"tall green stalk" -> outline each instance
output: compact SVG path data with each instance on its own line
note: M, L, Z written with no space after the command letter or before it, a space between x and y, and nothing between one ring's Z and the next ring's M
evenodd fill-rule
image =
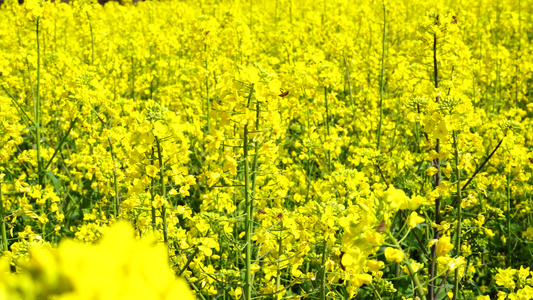
M155 138L157 147L158 155L158 159L160 167L160 184L162 198L166 200L167 199L166 194L166 189L164 179L164 170L165 172L162 156L162 148L159 140L156 136ZM166 204L163 204L162 208L161 209L161 213L163 221L163 231L164 241L167 247L168 247L168 234L167 223L166 208Z
M245 281L245 299L251 299L252 280L251 279L251 254L252 256L251 245L252 241L251 240L251 224L252 220L251 217L252 213L251 206L251 201L249 193L250 180L248 156L248 125L245 125L243 138L244 138L243 144L244 168L245 183L244 184L244 192L246 211L245 230L246 234L245 259L246 266Z
M249 24L250 31L252 31L253 19L253 9L252 11L253 5L253 0L250 0L250 12L249 10L250 16L250 26Z
M461 246L462 222L462 209L461 204L462 204L460 171L459 168L459 152L457 140L457 132L453 130L453 145L455 150L454 152L456 168L456 178L457 208L457 215L456 238L455 244L454 246L456 250L456 254L460 256ZM456 300L459 292L459 285L460 279L459 268L456 268L455 271L454 287L453 294L453 300Z
M329 116L329 109L328 102L327 91L327 87L324 87L324 96L325 104L326 114L325 119L327 134L329 138L330 133Z
M326 267L325 262L326 264L327 250L327 240L324 240L324 246L322 254L322 259L321 268L322 270L320 274L320 280L319 285L320 283L319 295L319 299L322 300L326 300Z
M87 16L89 23L91 38L91 66L95 65L94 64L95 57L94 44L94 37L92 24L89 13L87 11Z
M511 180L511 169L509 166L509 170L507 176L507 209L506 213L507 225L507 238L506 242L507 246L507 255L508 265L511 265L512 260L511 259L511 241L510 243L511 235L511 188L510 184Z
M207 126L207 133L211 132L210 131L210 109L209 90L209 71L208 66L207 47L207 43L203 46L205 46L205 52L206 56L205 63L206 77L205 81L206 95L206 104L207 110L206 108Z
M154 180L156 179L152 179L151 186L150 185L151 203L151 209L152 225L152 229L154 232L155 233L157 229L156 212L154 205L155 197L154 184ZM152 147L151 160L151 165L154 165L154 150Z
M439 87L438 63L437 52L437 36L434 32L433 37L433 68L434 86L437 90ZM435 277L436 246L437 245L433 245L431 249L430 264L428 270L429 278L429 282L432 282ZM440 186L441 180L441 165L440 158L436 158L433 162L433 165L437 168L437 172L434 176L434 187ZM441 219L440 211L441 207L441 197L439 196L435 201L435 223L440 225ZM428 284L428 290L429 300L434 300L439 296L434 294L434 287L432 284ZM436 139L435 151L440 155L440 139ZM440 234L438 230L435 229L433 235L433 239L439 239ZM439 96L436 97L436 102L439 103Z
M134 102L135 100L135 61L133 56L133 54L131 58L132 70L132 88L132 98Z
M520 57L521 45L521 1L519 0L518 3L518 25L517 34L518 44L516 54L516 60L518 61L519 57ZM519 101L518 97L520 85L520 75L519 64L517 61L515 64L515 71L517 79L516 81L515 96L516 107L519 107Z
M348 60L346 59L346 55L344 56L345 68L345 72L346 70L345 77L345 81L348 87L349 96L350 100L350 105L355 112L355 110L355 105L353 95L353 91L351 82L350 67L348 64ZM354 117L355 115L355 113L354 112Z
M113 209L114 217L117 218L120 213L120 196L118 186L117 171L117 167L116 156L114 152L114 148L111 139L111 138L108 134L107 140L108 138L108 143L110 147L110 151L113 162L113 175L115 195L115 201ZM103 128L107 127L106 126L105 123L103 119L93 107L92 109L93 111L99 120L102 124ZM76 118L73 122L67 133L65 137L67 137L74 124L74 122L78 119ZM47 168L48 164L45 168L46 170ZM49 163L53 160L51 159Z
M275 0L275 13L274 15L275 29L277 32L278 16L278 0Z
M326 115L325 117L326 121L326 125L327 135L326 139L329 139L330 133L329 114L329 109L327 93L327 87L324 87L324 95L325 103ZM331 171L331 154L329 150L328 150L326 154L327 156L328 167L328 171Z
M409 275L411 278L419 295L418 297L422 300L426 300L426 296L425 295L424 290L420 282L417 274L412 267L409 259L405 254L398 241L390 231L387 231L387 234L389 237L393 242L394 246L402 252L404 258L404 262L406 265L408 269L410 274ZM429 286L433 285L430 282Z
M252 199L250 193L250 184L251 184L249 160L249 135L248 124L244 126L243 141L244 178L245 181L244 186L244 193L246 210L245 225L246 244L245 247L245 281L244 288L245 292L244 299L251 299L252 287L251 256L252 258L252 242L251 237L253 232L252 231L253 214ZM250 104L254 87L252 84L248 98L248 107Z
M2 183L3 179L0 174L0 225L0 232L2 239L2 250L3 252L8 251L8 244L6 232L5 221L5 212L3 204Z
M251 195L250 201L251 201L250 205L253 209L254 205L256 186L257 177L258 163L258 156L259 144L257 141L254 145L254 152L252 164L251 175L251 186L250 197ZM255 131L259 133L260 119L260 104L258 100L256 103L256 114ZM250 229L252 233L254 230L253 221ZM250 104L252 94L250 92L249 99Z
M40 144L41 137L40 114L41 116L40 103L40 70L41 64L40 53L40 49L39 26L40 18L37 18L36 25L37 52L37 84L36 99L34 102L34 115L36 135L37 160L38 172L38 183L42 188L44 184L43 168L42 164Z
M282 254L283 246L282 242L283 238L282 238L284 226L283 228L283 222L281 219L280 223L280 227L278 237L278 255L277 266L276 275L277 273L276 280L276 287L274 293L278 293L280 291L281 277L281 265L282 261L280 258Z
M382 46L381 71L380 78L380 83L379 87L380 87L379 93L380 97L379 107L380 113L378 128L377 133L377 144L376 149L380 151L381 134L383 119L383 104L384 84L385 64L384 66L385 61L386 51L386 28L387 24L386 11L385 3L384 0L382 4L383 6L383 21Z

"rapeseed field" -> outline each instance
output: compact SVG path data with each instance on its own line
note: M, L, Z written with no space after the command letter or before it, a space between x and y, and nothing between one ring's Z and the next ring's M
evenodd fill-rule
M533 0L328 0L228 0L115 2L26 0L23 4L7 0L0 6L0 299L294 299L533 300L533 187Z

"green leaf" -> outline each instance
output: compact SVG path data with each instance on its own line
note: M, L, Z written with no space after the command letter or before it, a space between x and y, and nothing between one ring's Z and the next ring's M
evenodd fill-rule
M45 173L48 178L49 178L53 185L55 190L58 195L60 194L60 180L54 175L52 171L48 171Z
M469 280L469 281L464 282L471 285L475 288L476 292L477 290L478 295L483 295L483 293L479 287L476 282L472 281Z

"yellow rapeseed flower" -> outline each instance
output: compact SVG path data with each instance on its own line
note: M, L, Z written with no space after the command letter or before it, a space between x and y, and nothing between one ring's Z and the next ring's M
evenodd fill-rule
M25 267L21 274L13 274L3 269L0 278L0 295L15 297L21 293L26 299L48 295L56 295L55 299L66 300L75 299L79 300L88 299L108 300L115 299L180 299L193 300L194 296L187 285L183 280L175 278L168 264L167 251L164 246L160 244L154 246L152 238L146 238L142 240L135 239L133 229L128 223L120 222L114 225L105 235L100 242L94 245L81 244L70 240L63 240L56 250L48 248L35 248L31 250L31 259L29 266Z
M413 211L410 215L409 219L408 220L408 226L412 229L416 227L419 224L425 221L425 219L419 216L418 213Z
M446 235L438 239L436 250L436 255L437 257L447 255L449 251L451 251L454 247L454 245L450 243L451 239L450 236Z
M384 252L387 261L391 262L395 262L399 263L403 261L404 257L404 255L401 250L389 247L387 247Z

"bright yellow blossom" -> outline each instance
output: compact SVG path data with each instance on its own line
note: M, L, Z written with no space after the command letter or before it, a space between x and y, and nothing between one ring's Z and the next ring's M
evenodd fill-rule
M425 219L419 216L418 216L417 212L415 212L413 211L410 215L408 221L408 226L412 229L416 227L419 224L425 221Z
M451 240L450 236L447 235L440 238L439 239L437 243L436 254L437 257L443 256L448 254L448 252L452 250L454 247L454 245L449 241Z
M384 252L386 257L387 261L391 262L395 262L399 263L403 261L404 257L404 255L401 250L389 247L387 247Z

